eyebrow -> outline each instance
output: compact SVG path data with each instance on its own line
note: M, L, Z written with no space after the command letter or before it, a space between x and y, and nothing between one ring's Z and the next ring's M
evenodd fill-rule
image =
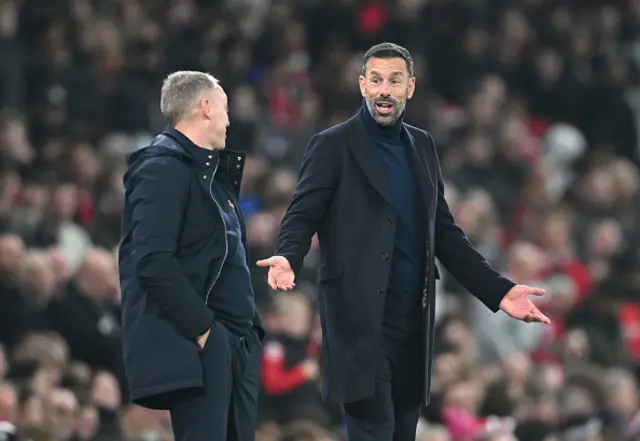
M404 76L404 72L399 70L398 70L391 72L390 76ZM381 74L376 70L371 70L371 75L380 76Z

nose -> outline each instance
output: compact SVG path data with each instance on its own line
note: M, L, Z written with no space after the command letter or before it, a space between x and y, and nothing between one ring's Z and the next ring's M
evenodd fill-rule
M380 96L385 97L389 96L390 94L389 89L390 91L390 86L388 81L386 80L385 79L382 83L380 90Z

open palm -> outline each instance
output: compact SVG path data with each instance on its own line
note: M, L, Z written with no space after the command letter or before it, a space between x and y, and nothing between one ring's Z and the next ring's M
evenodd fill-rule
M500 304L500 309L512 317L519 320L530 323L535 322L550 324L550 319L543 314L531 301L528 297L530 295L541 296L545 293L544 289L526 286L527 285L516 285L505 295Z
M268 278L268 283L271 288L275 290L288 291L295 287L295 275L288 260L282 256L272 256L272 257L258 261L256 266L263 267L269 267Z

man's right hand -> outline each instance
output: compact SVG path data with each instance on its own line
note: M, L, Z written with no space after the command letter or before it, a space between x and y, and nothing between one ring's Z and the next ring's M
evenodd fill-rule
M295 275L288 260L282 256L272 256L272 257L258 261L256 266L263 267L269 267L268 278L268 283L271 288L275 290L288 291L295 287Z
M212 329L209 329L203 334L197 338L197 342L201 349L204 349L204 347L209 337L210 331Z

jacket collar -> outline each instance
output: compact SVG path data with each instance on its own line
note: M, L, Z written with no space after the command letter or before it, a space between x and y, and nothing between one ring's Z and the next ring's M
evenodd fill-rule
M240 192L246 156L246 153L226 149L211 152L218 159L218 168L217 173L227 180L236 192L236 196L239 196ZM196 145L181 132L172 127L168 126L163 130L160 136L164 136L169 138L180 147L184 154L192 161L196 159L201 148Z
M350 147L358 164L371 184L385 201L391 206L393 205L384 169L379 157L375 152L374 140L366 126L363 113L361 109L347 121L350 135ZM403 141L407 144L412 164L415 168L422 192L429 201L434 200L433 190L436 184L433 180L428 162L434 163L435 158L426 157L428 149L426 145L419 148L417 140L408 128L407 124L402 122L400 128Z

